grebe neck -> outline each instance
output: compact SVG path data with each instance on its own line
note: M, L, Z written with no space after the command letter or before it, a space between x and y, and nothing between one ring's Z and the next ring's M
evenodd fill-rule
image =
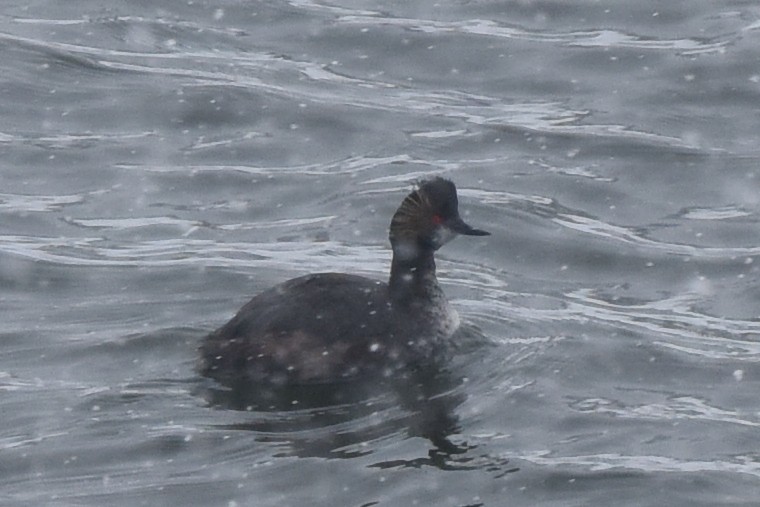
M390 293L392 300L408 303L413 300L430 301L431 296L440 292L436 276L436 267L434 257L434 250L425 248L417 248L411 249L397 248L395 244L389 283Z

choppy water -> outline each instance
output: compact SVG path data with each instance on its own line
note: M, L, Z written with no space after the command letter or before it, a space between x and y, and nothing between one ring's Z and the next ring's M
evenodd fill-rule
M0 503L10 505L442 505L757 505L760 488L760 417L759 222L760 5L747 1L633 2L564 1L448 2L231 1L223 2L4 2L0 14ZM391 214L416 179L437 173L456 180L466 220L493 233L489 239L458 239L440 253L439 276L463 319L462 346L439 393L411 407L382 392L359 402L319 408L303 398L289 410L252 410L213 398L213 389L194 373L195 349L203 335L229 318L250 296L279 281L312 271L345 271L385 278L390 254L385 236ZM441 424L451 448L429 438L429 425Z

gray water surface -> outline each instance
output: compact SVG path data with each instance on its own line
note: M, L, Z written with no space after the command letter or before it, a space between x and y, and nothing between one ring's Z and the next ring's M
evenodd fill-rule
M760 492L760 313L760 212L760 5L746 1L594 1L404 2L290 1L90 2L4 2L0 10L0 499L2 505L451 506L758 505ZM391 261L386 231L391 215L415 181L438 174L458 183L462 215L471 225L493 232L489 238L459 238L439 252L439 278L461 317L460 348L437 392L412 407L381 389L360 400L320 407L310 397L294 397L289 407L267 410L215 398L216 386L195 373L196 348L205 334L224 323L253 295L280 281L310 272L339 271L385 279ZM424 431L441 423L449 448Z

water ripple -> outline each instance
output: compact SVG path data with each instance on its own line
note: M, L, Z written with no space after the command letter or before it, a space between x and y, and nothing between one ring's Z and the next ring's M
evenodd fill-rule
M506 102L501 98L453 90L415 90L399 84L349 76L339 73L329 65L293 59L267 53L220 51L171 52L151 53L108 49L65 43L44 41L13 35L0 33L0 40L48 53L57 54L59 58L78 61L87 66L109 71L161 75L185 80L185 86L224 86L254 90L290 100L320 104L341 104L351 107L407 114L412 113L458 120L485 127L515 129L554 135L617 139L678 150L701 151L701 147L677 137L637 130L625 125L580 123L589 115L589 111L568 109L564 103L555 101Z
M15 212L42 212L59 210L68 205L79 204L84 201L84 196L80 195L29 195L0 193L0 210L5 210Z
M81 134L39 135L31 134L22 134L16 133L10 134L0 133L0 143L16 145L29 145L51 150L57 150L73 148L87 148L104 142L117 143L122 143L134 140L156 136L154 132L150 132L130 133L124 132L115 134L89 134L91 133Z
M712 247L660 241L646 237L640 228L633 228L614 224L583 214L579 211L563 206L554 199L539 195L528 195L511 192L480 189L462 189L459 193L482 203L498 205L507 205L513 208L525 211L533 215L550 221L567 229L627 245L631 245L646 251L677 255L698 259L719 260L760 255L760 247L754 246L743 247L739 246ZM682 212L688 218L706 220L723 220L732 218L752 216L747 212L731 207L714 210L698 209Z
M338 160L309 164L282 166L226 165L164 165L152 164L147 166L126 164L116 164L115 167L126 169L138 169L149 172L189 174L207 172L238 172L247 174L280 176L284 174L294 174L308 176L321 175L356 174L394 164L412 163L420 165L427 165L433 167L435 172L459 168L461 164L453 162L420 159L407 154L397 154L383 157L363 156L354 156ZM382 180L374 180L371 182L377 182ZM405 181L409 181L408 175Z
M696 39L658 39L628 34L613 30L596 30L565 32L549 32L531 31L516 27L511 27L491 20L475 19L460 21L438 21L408 18L394 18L375 16L362 16L353 15L340 17L337 22L349 24L393 26L415 31L433 34L453 33L532 41L582 47L629 48L648 50L670 50L682 55L691 55L720 52L729 44L729 41L708 42Z
M13 22L19 24L28 25L51 26L91 26L96 23L113 25L118 24L127 24L131 26L142 25L156 26L179 27L195 31L209 32L220 35L228 35L238 37L243 35L247 35L246 31L234 28L213 26L207 23L203 24L185 20L159 18L147 18L139 16L134 16L126 15L100 18L89 16L83 16L82 18L68 19L20 18L14 18Z
M734 424L742 426L760 427L760 421L747 418L738 412L711 406L703 400L688 396L676 396L669 399L667 403L654 403L631 406L626 406L616 401L600 398L592 398L577 400L571 403L571 408L582 413L604 414L631 419L637 419L666 420L670 421L683 419L716 422Z
M373 16L381 15L379 12L375 11L364 10L349 8L323 3L314 2L309 0L287 0L287 3L302 10L312 11L337 15Z
M751 212L735 206L724 206L711 208L703 207L692 207L682 210L677 216L687 219L696 220L727 220L747 217L752 216Z
M210 240L196 240L187 238L113 243L101 238L49 238L25 236L1 235L0 240L0 251L20 257L62 265L99 267L106 266L140 266L144 267L193 265L211 267L232 267L250 269L297 266L304 271L320 271L339 265L353 272L386 272L389 256L389 249L377 246L350 247L334 241L315 242L311 241L270 243L218 242Z
M706 247L675 243L671 243L654 240L646 237L629 228L608 223L594 218L567 213L559 213L552 221L564 227L587 234L598 236L618 242L639 246L650 250L659 251L671 254L707 259L722 259L742 256L747 257L760 255L760 247L755 246L749 247Z
M204 221L188 220L167 216L131 218L109 218L83 219L67 217L64 221L73 225L85 228L117 230L121 231L154 226L169 226L176 227L184 231L185 237L202 227L221 230L245 230L302 227L317 224L326 225L337 217L333 215L308 218L269 220L261 220L254 222L223 224L212 224Z
M697 294L682 294L666 298L662 300L632 305L621 305L606 301L594 296L592 290L577 290L566 295L571 302L566 311L572 315L606 323L615 327L633 329L657 337L655 343L663 347L707 358L746 361L757 361L760 356L760 321L751 321L712 316L693 310L692 305L702 298Z
M692 472L727 472L740 473L760 477L760 464L754 456L736 456L731 460L725 460L713 459L709 461L691 460L685 460L655 455L626 455L611 453L571 456L556 456L551 450L527 452L520 458L537 465L557 467L565 465L579 466L592 471L601 471L623 469L649 473L656 472L673 472L677 473Z
M702 295L691 293L681 294L660 300L625 305L606 301L595 295L593 289L579 289L557 297L511 293L499 288L477 301L457 301L458 306L467 307L469 314L481 320L502 324L506 322L549 326L553 329L564 328L567 323L578 323L586 327L593 324L618 330L625 329L640 335L652 337L652 344L688 355L720 360L755 362L760 358L760 321L735 319L708 315L694 310L693 305L702 300Z

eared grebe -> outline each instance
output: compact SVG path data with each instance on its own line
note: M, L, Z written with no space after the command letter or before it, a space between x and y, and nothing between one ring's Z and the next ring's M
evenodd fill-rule
M434 251L457 235L484 236L490 233L470 227L459 217L456 187L451 181L438 177L420 183L419 188L406 197L392 218L389 235L393 253L390 280L386 283L348 274L326 273L308 275L293 279L262 292L245 305L232 320L206 337L200 348L200 372L224 383L252 382L285 385L329 383L361 376L378 375L386 376L435 356L458 327L459 320L438 284L435 274Z

